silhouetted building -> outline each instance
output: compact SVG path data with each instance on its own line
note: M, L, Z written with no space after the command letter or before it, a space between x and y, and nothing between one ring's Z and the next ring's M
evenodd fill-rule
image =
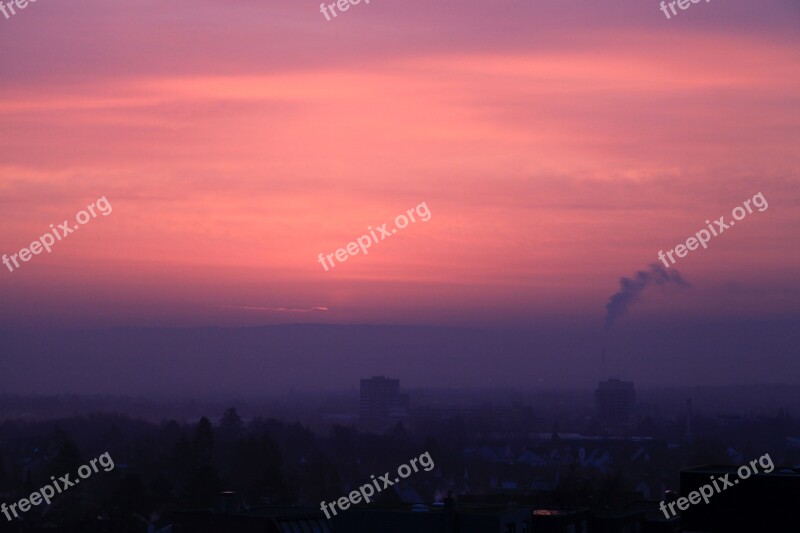
M373 504L352 508L332 519L333 533L511 533L532 533L531 524L532 510L529 506L483 505L457 503L451 498L447 498L443 503L428 505L423 504L405 505L385 505Z
M800 525L800 469L774 470L770 473L751 474L748 479L739 479L736 466L711 465L682 470L680 474L680 501L705 485L713 486L712 475L720 488L725 487L719 478L724 478L735 485L724 488L719 494L715 489L707 504L702 500L695 504L689 503L687 509L680 511L680 519L683 531L702 533L745 531L797 531Z
M659 511L658 502L643 500L637 492L618 492L598 494L587 493L580 507L563 507L555 504L552 493L545 491L504 491L493 495L459 495L459 504L493 506L497 508L509 507L513 508L526 507L531 509L531 533L680 533L679 518L666 519Z
M412 410L410 415L414 423L424 426L436 425L458 417L463 423L465 428L473 438L510 438L514 436L527 436L534 424L534 417L533 408L526 406L514 406L484 404L480 405L437 407L416 407Z
M635 391L633 382L627 382L616 379L610 379L603 382L599 382L595 395L596 414L598 421L607 426L624 425L630 424L633 420L634 416L635 402Z
M366 379L361 379L359 419L367 427L379 427L388 425L404 419L408 416L409 399L407 395L400 393L400 384L399 379L391 379L383 376Z
M189 511L179 511L172 513L171 533L279 533L299 531L321 533L333 533L331 521L326 519L318 508L280 507L275 506L232 510L226 508Z
M539 508L533 511L532 516L532 531L535 533L588 533L589 529L590 514L588 510L584 509Z

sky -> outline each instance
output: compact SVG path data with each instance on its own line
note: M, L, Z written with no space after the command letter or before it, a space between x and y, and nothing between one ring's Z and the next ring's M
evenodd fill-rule
M636 320L795 321L800 310L798 174L800 155L800 5L790 0L701 2L667 20L656 2L510 1L362 2L328 22L310 1L39 1L0 23L0 254L14 254L102 197L113 207L12 271L0 264L0 329L243 326L296 323L413 325L522 329L541 324L582 324L601 331L608 302L624 277L632 278L672 248L760 192L768 204L674 264L689 287L647 286L615 321L622 326ZM424 202L430 215L327 270L317 260Z

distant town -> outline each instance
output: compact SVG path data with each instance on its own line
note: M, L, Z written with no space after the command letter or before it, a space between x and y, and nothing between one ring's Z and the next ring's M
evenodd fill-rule
M800 490L800 423L797 387L694 388L681 391L637 391L633 382L614 378L599 381L594 391L553 392L475 391L405 391L397 378L375 376L361 379L357 392L248 399L235 406L208 400L163 401L119 397L79 396L28 397L0 395L2 450L0 474L0 501L11 501L55 472L69 472L106 445L118 465L112 472L97 474L67 499L58 499L43 512L36 508L25 515L25 532L80 524L84 531L109 531L107 524L147 524L149 531L160 533L220 531L300 531L369 532L380 524L403 524L407 531L529 531L679 531L691 524L691 531L709 531L746 502L761 501L766 512L782 519L795 508L786 501ZM697 506L668 519L659 509L659 503L674 501L703 475L723 473L769 451L778 467L706 506ZM355 505L328 520L319 509L319 503L347 493L372 474L383 472L426 450L436 461L431 472L419 472L378 494L373 502ZM758 393L766 404L748 413L736 413L736 396ZM114 511L93 514L95 504Z

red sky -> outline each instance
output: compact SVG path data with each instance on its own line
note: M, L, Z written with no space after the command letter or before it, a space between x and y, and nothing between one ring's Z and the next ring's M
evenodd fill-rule
M654 2L438 2L372 0L326 23L316 2L106 1L60 2L40 0L0 25L0 253L12 254L103 195L114 209L11 273L0 265L0 321L6 324L135 325L237 325L294 322L521 325L548 316L585 317L602 322L605 303L624 277L655 261L659 249L670 249L760 191L770 204L676 265L693 290L651 294L636 307L644 315L776 317L797 315L800 300L798 180L800 165L800 8L794 1L715 1L699 4L667 21ZM316 259L424 201L433 215L326 273Z

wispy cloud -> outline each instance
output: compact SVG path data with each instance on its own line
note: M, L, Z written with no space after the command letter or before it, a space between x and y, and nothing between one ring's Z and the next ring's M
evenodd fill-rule
M322 311L324 312L329 311L329 308L321 306L305 307L299 308L272 306L238 306L224 305L223 308L244 310L248 311L271 312L303 313Z

